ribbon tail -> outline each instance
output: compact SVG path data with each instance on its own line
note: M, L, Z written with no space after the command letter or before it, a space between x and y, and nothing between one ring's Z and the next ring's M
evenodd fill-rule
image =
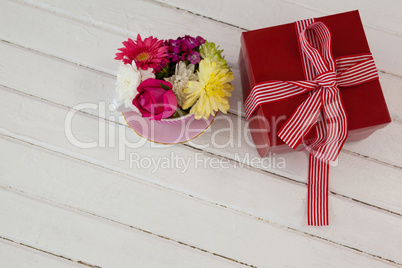
M316 123L321 111L322 104L321 100L322 90L318 89L301 104L287 121L278 132L278 137L280 138L293 149L296 149L301 142L304 137L309 133L311 129Z
M323 112L321 110L319 118L317 119L317 123L315 127L316 137L311 143L306 146L303 150L313 154L313 153L322 143L326 138L327 136L326 125L325 125Z
M317 158L310 154L309 158L308 199L308 225L315 226L323 226L328 225L328 184L329 162L325 160L321 160Z
M346 113L339 90L336 86L332 88L327 88L323 94L324 95L323 106L323 111L326 123L326 135L325 139L312 150L309 152L316 157L325 160L335 161L348 135L348 122Z

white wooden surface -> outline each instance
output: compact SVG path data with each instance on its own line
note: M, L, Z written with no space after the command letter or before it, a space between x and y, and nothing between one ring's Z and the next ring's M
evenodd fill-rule
M134 0L0 0L0 7L0 204L0 267L330 267L402 267L402 70L402 2L397 0L336 1L296 0L244 1ZM244 112L238 102L242 99L237 62L240 32L359 8L370 45L380 72L380 79L393 121L390 125L365 140L346 144L340 155L338 166L331 169L329 186L330 227L309 227L306 222L307 158L302 152L274 156L271 161L285 161L287 168L262 166L256 163L257 153L247 142L243 132L245 123ZM138 138L116 113L105 108L113 97L117 63L113 58L122 41L137 34L171 38L186 34L199 35L222 45L236 76L234 96L231 100L231 115L220 115L209 130L191 143L159 148ZM147 168L130 165L130 155L148 159L171 159L175 156L190 160L187 171L180 167L164 169ZM71 109L82 103L92 103L98 108L75 112L71 131L78 140L98 143L93 148L85 149L76 146L67 139L65 120ZM118 147L126 140L142 145L137 148ZM241 132L217 132L232 125ZM212 168L214 162L222 164L222 168ZM106 136L105 144L99 137L100 133ZM220 146L228 142L233 141L229 146ZM204 169L199 161L208 165Z

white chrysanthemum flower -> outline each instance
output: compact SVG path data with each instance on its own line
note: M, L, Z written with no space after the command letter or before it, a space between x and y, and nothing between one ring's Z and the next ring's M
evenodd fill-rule
M177 102L179 106L183 106L184 103L188 94L183 91L187 88L187 83L190 81L197 81L198 77L194 72L195 68L195 65L191 64L190 63L187 67L186 64L182 61L175 65L175 74L169 78L165 78L165 80L171 83L172 83L172 89L174 92L176 96Z
M141 75L141 81L144 81L150 78L156 79L155 78L155 74L153 73L154 69L153 68L149 68L146 70L144 70L140 68L139 71Z
M145 71L141 69L139 71L135 65L121 63L117 75L116 89L117 97L114 101L114 104L118 110L125 111L123 110L131 109L138 112L138 110L132 103L132 101L138 93L137 88L141 82L149 78L155 78L152 67Z
M121 63L117 75L116 89L117 97L117 103L124 105L125 108L132 108L132 101L137 94L138 93L137 88L141 82L141 73L137 69L135 65L134 67L130 64L125 64Z

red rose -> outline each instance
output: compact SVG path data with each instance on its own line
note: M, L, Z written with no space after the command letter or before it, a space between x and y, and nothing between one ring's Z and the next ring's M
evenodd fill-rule
M177 106L177 101L174 93L172 90L172 84L166 81L149 78L140 84L137 89L138 93L132 102L138 109L141 113L143 117L149 117L150 120L160 120L164 118L168 118L173 115L176 110Z

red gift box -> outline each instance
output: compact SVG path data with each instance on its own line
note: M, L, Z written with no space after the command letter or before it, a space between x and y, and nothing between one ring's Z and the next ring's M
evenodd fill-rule
M304 148L309 152L308 205L308 225L328 225L328 185L329 163L337 158L345 140L361 140L392 121L391 120L378 79L378 73L367 43L358 10L345 13L297 22L243 33L241 38L242 46L239 59L245 109L252 137L259 153L263 158L269 152L282 152Z
M241 48L239 60L244 101L249 96L250 92L255 85L261 82L273 80L293 81L300 80L306 80L304 72L297 30L294 23L245 32L241 36ZM378 129L382 128L391 121L379 81L376 80L352 87L339 87L348 119L348 141L364 139ZM308 98L309 93L308 93L269 103L259 106L249 120L249 126L253 140L261 157L266 156L268 152L285 152L293 150L276 135L278 131L297 108L303 102ZM334 58L351 55L370 53L358 10L339 14L317 18L314 20L323 22L330 30L332 37L332 53ZM305 138L305 142L297 147L300 149L316 137L315 131L311 131Z

